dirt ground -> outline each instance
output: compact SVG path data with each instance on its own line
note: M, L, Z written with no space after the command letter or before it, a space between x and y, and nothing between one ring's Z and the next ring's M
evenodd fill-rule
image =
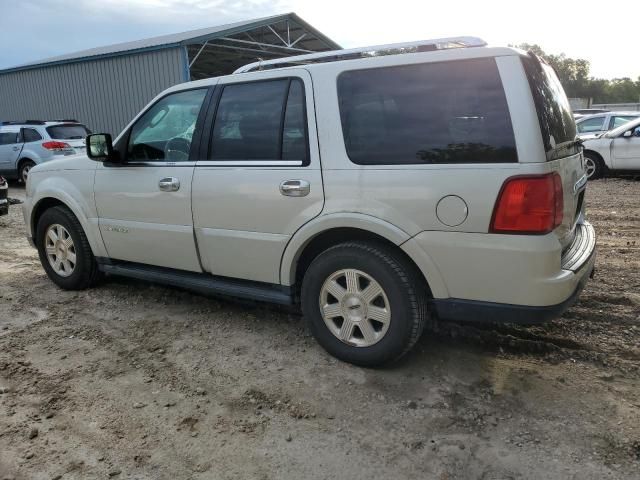
M9 216L0 218L0 479L412 479L640 479L640 180L610 179L591 182L587 194L588 216L600 235L597 273L577 304L560 319L538 327L449 325L424 335L414 352L389 369L368 370L341 363L324 352L308 334L300 317L277 309L203 297L182 291L113 277L91 291L63 292L48 280L24 236L21 208L13 205ZM11 196L21 198L25 191L12 184Z

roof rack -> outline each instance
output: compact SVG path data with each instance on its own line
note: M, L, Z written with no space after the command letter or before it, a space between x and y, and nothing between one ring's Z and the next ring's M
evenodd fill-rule
M75 123L79 123L79 121L75 119L54 119L49 121L54 122L60 122Z
M3 125L45 125L46 122L39 120L26 120L24 121L4 121L0 123Z
M483 47L488 44L478 37L462 36L464 37L452 37L400 43L321 52L250 63L237 69L233 73L245 73L258 70L280 68L289 66L300 65L366 58L384 55L391 55L442 50L457 48Z

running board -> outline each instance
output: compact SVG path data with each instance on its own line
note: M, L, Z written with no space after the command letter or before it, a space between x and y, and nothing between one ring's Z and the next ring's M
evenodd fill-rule
M293 297L287 287L265 283L219 277L208 274L191 272L131 263L106 263L98 263L99 270L105 273L183 288L205 294L218 294L237 298L248 299L286 305L293 305Z

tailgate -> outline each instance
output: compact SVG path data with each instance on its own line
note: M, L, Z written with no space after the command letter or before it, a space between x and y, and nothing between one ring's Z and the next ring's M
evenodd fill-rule
M551 169L557 173L562 177L564 207L563 212L563 223L554 231L563 247L566 248L572 243L575 235L575 228L584 208L584 199L587 182L586 173L583 166L583 158L582 153L550 162Z

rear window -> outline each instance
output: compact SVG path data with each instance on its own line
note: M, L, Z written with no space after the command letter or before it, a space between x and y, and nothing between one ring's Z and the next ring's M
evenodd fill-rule
M506 99L495 60L489 58L380 68L344 72L338 78L338 93L344 141L348 156L355 164L417 164L517 162L515 141Z
M85 138L91 132L83 125L77 124L79 125L59 125L47 127L46 129L49 135L53 139L64 140L81 139Z
M576 126L569 102L557 76L552 68L531 54L522 59L528 79L536 108L546 153L548 161L579 153L580 146L576 141Z

